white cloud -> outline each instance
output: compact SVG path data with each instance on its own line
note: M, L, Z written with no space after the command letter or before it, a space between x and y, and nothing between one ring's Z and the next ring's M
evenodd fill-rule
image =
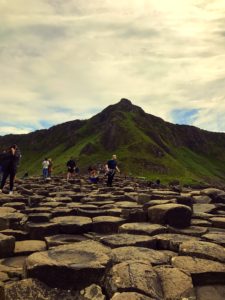
M129 98L137 105L141 106L148 112L172 121L171 112L175 109L199 109L194 125L210 130L225 131L224 117L225 113L225 105L215 105L212 109L212 103L217 99L224 103L225 86L224 45L225 34L223 30L225 23L223 19L225 8L225 1L179 0L103 0L88 1L74 0L10 0L0 2L1 11L0 54L1 69L0 96L1 107L0 114L0 134L12 126L12 133L18 132L13 128L37 129L43 127L43 123L54 124L77 118L86 118L124 97Z

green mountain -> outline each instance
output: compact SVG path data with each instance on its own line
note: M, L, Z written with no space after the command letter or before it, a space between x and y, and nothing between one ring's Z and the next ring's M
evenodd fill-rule
M225 133L213 133L192 126L172 124L150 114L145 113L140 107L133 105L128 99L122 99L119 103L109 106L100 113L87 120L76 120L57 125L45 130L39 130L28 134L18 135L7 135L0 138L0 144L3 148L15 143L19 145L23 156L20 168L20 175L26 171L30 174L40 174L42 160L46 157L51 157L54 162L54 173L66 172L65 162L72 156L78 160L81 170L86 170L89 165L104 163L115 153L118 157L118 163L123 173L147 177L151 179L161 178L161 180L168 181L175 179L188 183L201 182L216 183L225 181Z

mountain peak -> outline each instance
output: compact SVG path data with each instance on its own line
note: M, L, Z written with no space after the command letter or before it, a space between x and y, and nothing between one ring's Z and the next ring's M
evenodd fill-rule
M120 104L124 105L129 106L133 105L131 101L129 99L123 98L119 101L118 105L119 104Z

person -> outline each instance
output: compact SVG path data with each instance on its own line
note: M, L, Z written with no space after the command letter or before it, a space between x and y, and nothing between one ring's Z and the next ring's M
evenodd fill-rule
M71 157L69 161L68 161L66 165L67 165L68 170L67 175L67 181L73 176L75 171L76 165L76 163L72 157Z
M48 177L51 178L53 166L53 162L51 158L49 158L48 161L49 162L48 169Z
M9 175L10 178L10 187L9 194L11 195L13 194L14 182L16 174L20 159L21 159L21 154L19 149L17 145L13 144L15 145L10 146L8 150L4 154L4 161L2 165L3 167L3 176L1 182L0 188L0 192L2 192L3 189L7 179Z
M47 158L45 158L42 163L42 171L43 177L45 180L48 176L48 172L49 162Z
M105 167L106 167L106 173L108 178L107 181L107 186L111 187L112 185L113 179L115 175L116 171L120 173L120 171L117 165L117 157L114 153L114 155L112 155L112 159L108 161Z
M96 168L92 168L92 169L89 174L89 181L94 184L97 184L99 182L99 178L97 169Z

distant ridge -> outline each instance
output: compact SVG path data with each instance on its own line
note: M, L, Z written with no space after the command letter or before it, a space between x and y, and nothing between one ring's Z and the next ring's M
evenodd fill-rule
M54 162L54 173L65 172L65 163L70 156L76 157L79 161L80 168L84 170L90 165L105 162L114 152L118 155L120 167L127 174L138 176L146 176L151 179L160 178L167 181L177 179L183 182L206 182L210 183L225 182L225 133L216 133L202 130L193 126L183 125L175 125L150 114L145 113L141 107L132 104L130 100L122 98L118 103L108 106L101 112L87 120L76 120L57 125L45 130L39 130L28 134L16 135L7 135L0 138L1 149L13 143L17 143L21 149L23 156L20 168L20 173L27 171L31 174L40 174L41 162L44 157L51 157Z

